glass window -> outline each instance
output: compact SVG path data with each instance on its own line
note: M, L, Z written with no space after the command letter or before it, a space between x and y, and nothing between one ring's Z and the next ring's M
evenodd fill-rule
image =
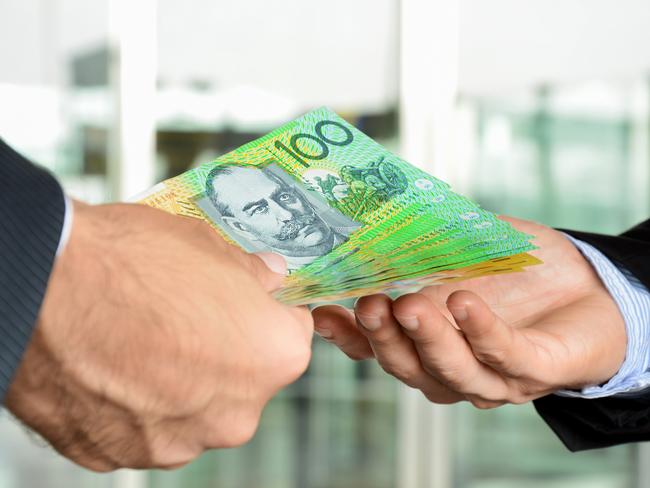
M471 172L469 196L480 202L485 208L505 214L538 221L556 227L605 233L618 233L647 217L650 187L647 170L650 165L647 149L648 134L646 118L638 115L647 112L648 85L641 80L613 80L552 86L501 96L464 96L461 102L463 110L472 112L474 123L467 126L464 138L476 146L464 163ZM636 445L629 445L571 455L535 412L532 405L503 407L492 411L479 411L463 404L455 410L456 447L455 486L462 487L555 486L625 488L633 487L636 480Z
M300 0L269 2L250 0L223 3L195 0L181 4L172 0L161 0L158 5L159 71L158 78L157 155L159 178L170 177L233 149L318 106L326 104L373 137L393 148L397 146L397 18L398 2L394 0L351 2L338 0L306 9ZM206 454L198 461L175 473L151 472L150 487L244 487L313 488L358 487L387 488L395 485L397 459L396 384L373 363L354 363L326 342L315 338L313 361L306 375L269 404L254 440L243 448ZM373 21L367 23L367 14L371 9Z
M70 196L93 202L106 201L109 191L106 174L109 148L108 130L111 123L112 91L109 83L108 0L96 0L89 2L82 0L21 0L20 2L0 2L0 28L4 40L0 47L0 137L33 160L55 172ZM57 488L109 488L113 482L113 475L99 475L79 468L57 454L34 434L21 427L5 410L0 410L0 485L4 488L40 487Z

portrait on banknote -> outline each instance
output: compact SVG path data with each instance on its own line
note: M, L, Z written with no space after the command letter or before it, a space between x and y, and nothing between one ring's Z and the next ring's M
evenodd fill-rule
M249 252L271 251L282 255L286 260L290 270L297 269L330 252L333 248L346 241L349 235L361 225L328 205L322 195L291 178L277 164L269 164L262 167L227 165L216 166L208 173L205 183L205 198L196 201L200 208L236 242Z
M327 108L318 108L235 150L163 182L137 197L137 201L180 216L205 221L223 238L249 252L275 252L285 257L291 274L274 296L286 304L314 304L384 292L412 290L420 287L500 273L519 271L542 262L527 252L536 249L527 235L465 197L452 191L449 185L398 157Z

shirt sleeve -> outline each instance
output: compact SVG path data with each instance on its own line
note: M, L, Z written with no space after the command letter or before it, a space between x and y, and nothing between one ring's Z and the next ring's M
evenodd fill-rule
M60 256L64 250L69 240L71 234L74 210L74 208L70 199L67 195L64 195L65 212L61 235L56 252L56 257Z
M650 386L650 292L628 271L624 268L615 264L594 247L587 243L566 235L591 264L616 303L624 319L627 336L626 356L620 369L606 384L594 386L588 386L579 391L571 390L559 390L556 395L581 398L597 398L622 395L631 395Z

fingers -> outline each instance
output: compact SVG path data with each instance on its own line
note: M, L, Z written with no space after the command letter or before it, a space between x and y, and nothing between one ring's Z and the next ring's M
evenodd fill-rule
M183 224L188 227L194 239L204 244L210 254L216 253L225 257L234 263L243 267L260 283L266 292L270 293L280 288L287 273L287 267L286 262L282 256L273 252L248 253L236 246L229 243L219 235L204 221L192 218L185 218ZM179 218L166 214L167 217Z
M459 291L451 294L447 301L447 305L457 324L461 329L475 356L480 362L509 377L520 377L528 374L531 358L535 357L535 351L533 346L522 333L504 323L478 296L468 291Z
M440 383L436 377L428 373L424 368L415 345L410 338L406 335L393 315L391 299L384 295L373 295L359 300L355 309L360 331L367 338L377 360L384 370L396 377L409 386L420 389L430 400L440 403L450 403L462 400L463 396L456 392L450 390Z
M281 287L287 274L287 265L285 259L279 254L268 252L263 252L252 254L242 253L241 258L244 265L254 276L261 284L265 291L269 292L273 292ZM300 326L306 340L311 343L314 327L312 316L306 307L292 307L286 306L286 308Z
M314 320L308 308L304 306L296 307L292 307L287 306L288 311L297 321L300 325L301 329L304 334L305 340L310 344L313 337L314 327Z
M479 395L484 399L499 401L507 396L508 386L497 373L479 362L463 336L438 310L427 296L419 293L403 295L393 303L392 311L404 332L412 341L425 371L456 392L465 395Z
M365 336L359 332L354 319L354 314L350 311L343 307L335 305L328 305L315 308L312 312L316 332L328 341L333 343L338 347L353 360L361 360L373 357L373 352Z
M286 262L283 257L278 254L267 252L264 253L246 254L243 260L245 265L259 281L267 292L275 291L281 287L287 272L287 267Z

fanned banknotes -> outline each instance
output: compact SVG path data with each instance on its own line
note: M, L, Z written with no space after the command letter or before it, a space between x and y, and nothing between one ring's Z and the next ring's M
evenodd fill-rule
M204 220L226 239L250 252L272 251L285 256L290 273L276 298L290 304L312 304L385 291L412 291L423 286L493 274L518 271L541 262L526 252L535 248L530 242L532 236L522 233L466 198L451 191L449 185L394 155L326 107L311 112L219 158L157 185L140 198L140 202L177 214Z

